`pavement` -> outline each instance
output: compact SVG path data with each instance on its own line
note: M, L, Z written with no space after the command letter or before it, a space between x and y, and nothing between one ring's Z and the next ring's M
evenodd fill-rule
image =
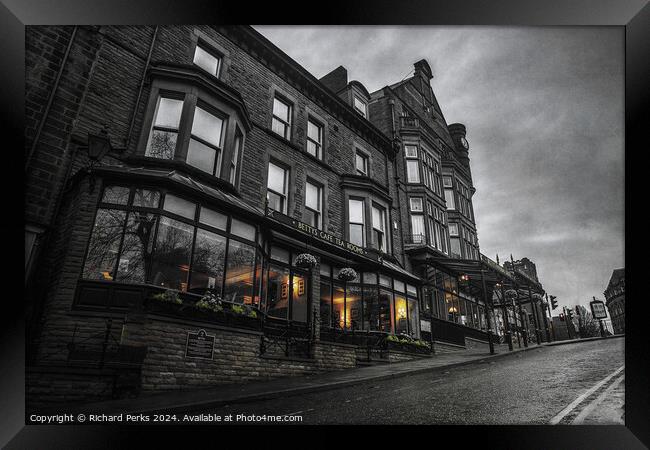
M224 385L212 388L169 392L141 395L140 397L74 405L66 404L66 412L72 413L101 414L147 414L164 413L168 414L191 411L208 410L226 405L264 401L350 387L364 383L375 382L433 372L444 372L454 368L475 363L491 363L496 359L546 347L587 341L586 339L557 342L539 345L531 344L526 348L516 348L510 353L505 345L495 345L496 354L491 355L483 350L467 350L450 353L437 354L429 358L423 358L418 360L364 367L309 376L281 378L269 381ZM40 409L38 413L46 413L47 409ZM61 411L60 407L51 410Z

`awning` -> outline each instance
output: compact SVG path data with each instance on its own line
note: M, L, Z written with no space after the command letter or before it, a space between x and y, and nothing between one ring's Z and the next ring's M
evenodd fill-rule
M393 272L406 277L419 284L422 282L421 278L415 275L404 269L398 265L388 261L382 259L382 266L388 269Z

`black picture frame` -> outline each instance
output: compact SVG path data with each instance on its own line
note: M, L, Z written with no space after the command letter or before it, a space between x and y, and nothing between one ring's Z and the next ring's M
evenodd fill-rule
M173 3L161 0L67 0L56 2L41 0L4 0L0 6L0 43L3 57L0 88L5 166L9 168L3 176L6 212L20 211L23 197L16 193L20 181L8 173L18 173L18 166L23 163L24 25L71 24L276 23L371 24L541 26L616 26L625 28L625 142L630 151L625 153L625 225L626 289L628 295L625 352L626 377L625 426L564 426L473 427L460 433L452 427L427 427L420 431L433 443L447 434L457 444L479 445L483 448L545 448L588 449L641 448L650 445L650 380L648 373L647 303L640 293L640 265L630 264L642 246L628 244L633 236L639 236L643 218L632 219L632 209L641 212L646 201L632 185L643 165L638 163L647 146L643 134L650 124L649 103L650 5L644 0L509 0L489 1L477 0L390 2L385 1L337 2L321 3L317 14L289 18L283 14L288 10L310 12L304 3L282 3L282 8L270 2L252 7L249 2L226 2L222 0L188 0ZM87 448L153 446L153 434L160 440L189 442L178 427L140 427L24 425L24 351L25 347L23 306L18 285L22 222L15 213L5 215L2 225L5 242L13 243L16 256L5 255L6 267L0 345L2 356L0 364L0 444L6 448ZM193 428L192 446L201 431L215 438L214 427ZM382 438L383 434L357 428L355 434Z

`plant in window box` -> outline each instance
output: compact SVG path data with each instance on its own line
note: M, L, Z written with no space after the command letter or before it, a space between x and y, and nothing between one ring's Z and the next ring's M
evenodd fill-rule
M343 268L339 271L338 278L340 280L346 282L352 281L356 279L357 279L358 275L356 271L352 268L348 267L344 268Z
M211 293L206 293L201 299L194 304L194 307L201 310L206 310L216 312L223 312L224 308L223 308L221 299L213 294Z
M302 253L297 255L295 261L295 266L299 268L308 269L310 270L314 268L317 263L316 258L312 255L308 253Z
M176 304L182 304L183 302L179 296L177 291L171 290L164 290L166 291L154 294L150 298L157 301Z

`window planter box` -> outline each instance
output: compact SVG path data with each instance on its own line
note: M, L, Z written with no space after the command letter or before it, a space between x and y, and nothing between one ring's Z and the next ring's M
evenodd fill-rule
M407 344L396 342L390 341L386 341L386 348L389 350L393 350L400 351L417 354L427 354L425 355L431 354L431 350L427 347L422 346L418 346L414 344L407 343Z
M235 313L229 310L227 304L224 308L224 311L219 312L203 309L195 308L192 303L188 303L178 304L170 302L160 301L149 298L144 301L145 311L170 317L183 318L191 320L198 320L224 326L235 328L241 328L253 330L262 330L261 321L260 317L255 318Z

